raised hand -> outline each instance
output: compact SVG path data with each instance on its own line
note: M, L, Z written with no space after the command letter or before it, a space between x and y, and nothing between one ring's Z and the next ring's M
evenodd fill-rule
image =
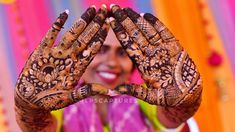
M104 88L97 84L88 84L80 88L74 88L77 84L79 80L86 68L100 48L107 34L109 25L105 21L107 13L106 7L102 6L97 13L95 7L90 7L81 17L62 37L62 38L56 46L53 46L56 38L59 32L63 26L68 16L68 12L63 12L57 19L40 43L40 44L30 56L17 81L15 92L15 99L16 109L20 109L20 111L36 112L43 111L45 112L62 108L78 101L89 96L97 94L105 94L108 92L106 88Z
M130 8L125 8L122 10L119 6L115 5L110 8L115 18L110 20L111 25L117 37L124 48L141 73L142 77L145 81L147 88L141 85L131 84L126 84L118 86L116 90L122 93L131 95L141 99L151 104L159 105L167 109L170 108L174 108L174 111L168 111L167 115L171 116L171 119L181 123L193 115L199 107L201 100L202 85L200 76L194 63L185 50L181 46L179 42L162 22L159 21L156 17L151 14L147 13L141 16ZM176 113L180 113L178 117Z

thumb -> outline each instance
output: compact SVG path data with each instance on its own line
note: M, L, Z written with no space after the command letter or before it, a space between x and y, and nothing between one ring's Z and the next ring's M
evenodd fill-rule
M35 104L40 108L50 111L60 109L66 107L79 101L88 97L93 96L99 94L108 94L108 89L103 86L99 84L87 84L79 88L75 88L71 90L67 91L68 90L54 91L52 92L46 91L51 94L50 95L46 95L37 100L35 100Z
M92 83L94 84L86 84L83 86L79 88L74 89L70 94L72 104L73 103L74 103L86 98L92 96L99 94L108 94L108 89L103 86L104 85L98 84Z

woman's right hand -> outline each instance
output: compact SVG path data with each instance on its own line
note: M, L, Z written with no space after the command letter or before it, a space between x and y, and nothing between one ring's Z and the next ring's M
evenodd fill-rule
M80 88L75 88L76 85L86 68L102 45L107 33L109 27L105 21L107 14L107 10L106 6L102 6L97 13L95 7L90 7L81 17L62 37L62 38L56 46L53 46L56 38L59 32L63 26L68 16L68 12L64 12L59 16L40 43L40 44L30 56L17 81L15 92L15 102L16 108L25 111L38 111L50 112L48 111L59 109L74 103L84 98L97 94L104 94L108 92L106 88L104 88L97 84L88 84Z

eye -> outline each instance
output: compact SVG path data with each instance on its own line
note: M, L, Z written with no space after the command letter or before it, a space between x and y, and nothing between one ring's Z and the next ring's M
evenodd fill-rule
M121 57L127 57L128 56L125 50L121 47L117 49L117 55Z
M105 45L104 45L100 48L100 52L99 50L98 54L103 54L107 53L108 49L109 51L109 46Z

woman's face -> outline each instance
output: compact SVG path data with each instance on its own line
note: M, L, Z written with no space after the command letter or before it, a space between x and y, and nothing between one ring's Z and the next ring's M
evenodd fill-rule
M130 75L132 70L133 64L124 50L121 46L114 33L112 29L110 27L110 29L107 36L105 41L99 52L87 68L82 78L86 83L99 83L110 89L114 89L117 86L127 81Z

